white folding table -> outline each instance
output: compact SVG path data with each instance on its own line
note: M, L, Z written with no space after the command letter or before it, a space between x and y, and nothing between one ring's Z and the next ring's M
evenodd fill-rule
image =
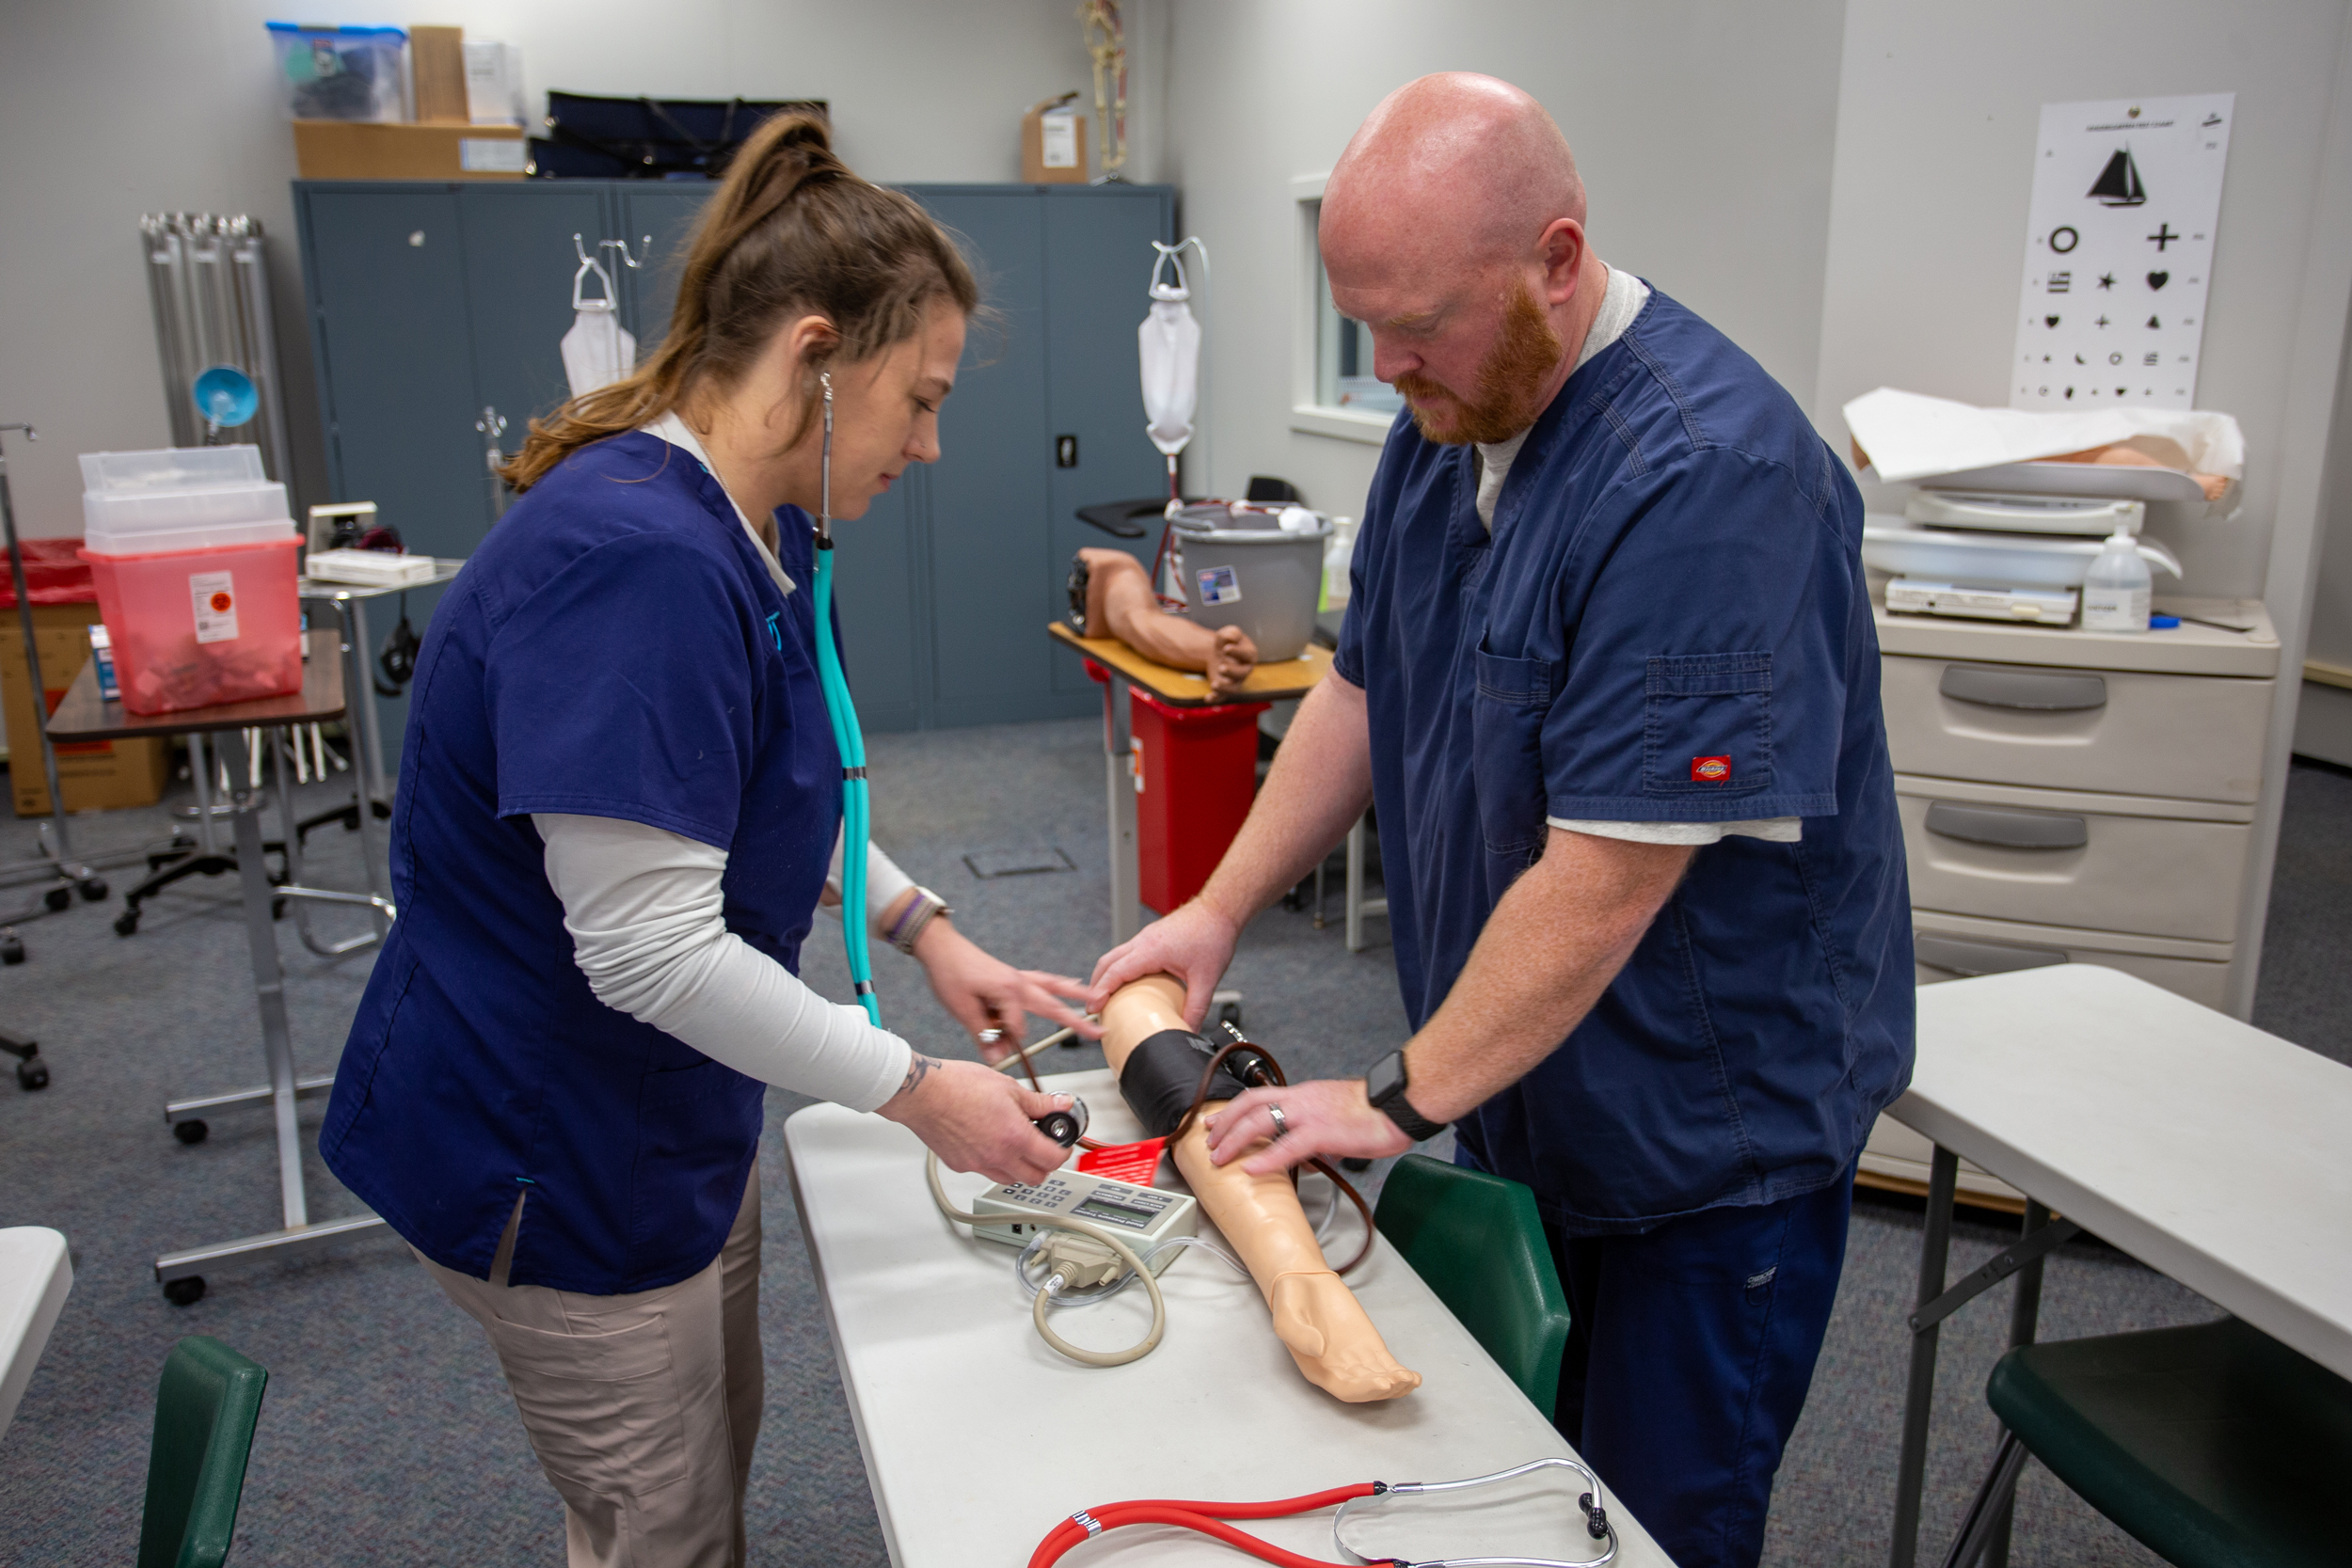
M1107 1370L1059 1357L1036 1336L1009 1245L977 1239L940 1217L924 1184L922 1147L910 1132L881 1118L822 1104L800 1111L784 1127L789 1171L886 1544L898 1568L1024 1561L1057 1522L1089 1505L1150 1497L1237 1501L1292 1497L1359 1481L1461 1479L1572 1451L1385 1240L1350 1280L1395 1356L1425 1379L1416 1392L1385 1403L1345 1405L1305 1382L1274 1333L1256 1287L1203 1254L1182 1256L1163 1276L1169 1323L1162 1346L1137 1362ZM1577 1510L1575 1472L1555 1468L1526 1480L1437 1499L1403 1499L1349 1525L1350 1540L1417 1558L1519 1554L1581 1560L1599 1555ZM1216 1565L1245 1560L1210 1539L1157 1527L1115 1530L1074 1550L1071 1567ZM1057 1312L1056 1330L1077 1343L1110 1350L1134 1341L1150 1321L1145 1293L1134 1287L1110 1302ZM1043 1080L1088 1101L1095 1136L1112 1142L1139 1134L1106 1069ZM1311 1557L1334 1560L1328 1513L1239 1527ZM1613 1495L1606 1494L1625 1568L1656 1568L1669 1560ZM966 1203L987 1185L977 1177L947 1177L950 1198ZM1334 1249L1355 1247L1352 1214L1334 1232Z
M2010 1343L2028 1343L2035 1334L2042 1258L2077 1228L2086 1229L2331 1370L2352 1375L2352 1069L2114 969L2069 964L1936 984L1918 990L1918 1055L1911 1089L1887 1113L1934 1143L1890 1562L1897 1568L1915 1563L1939 1322L1976 1294L2015 1275ZM1948 1291L1946 1280L1956 1174L1962 1157L2029 1196L2021 1241Z
M0 1227L0 1433L6 1433L74 1281L66 1239L55 1229L37 1227Z

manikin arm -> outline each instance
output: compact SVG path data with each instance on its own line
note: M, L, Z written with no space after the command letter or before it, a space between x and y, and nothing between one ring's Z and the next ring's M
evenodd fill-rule
M1257 659L1253 641L1236 626L1210 629L1160 609L1145 568L1122 551L1105 548L1082 548L1077 554L1088 569L1085 637L1114 637L1148 657L1171 668L1205 672L1214 693L1232 692L1248 676Z
M1421 1375L1397 1364L1353 1292L1327 1265L1287 1175L1251 1176L1236 1162L1218 1166L1209 1157L1200 1117L1172 1150L1178 1167L1204 1210L1245 1262L1268 1304L1275 1329L1307 1379L1345 1402L1368 1402L1398 1397L1420 1386ZM1102 1014L1105 1058L1116 1073L1138 1043L1164 1030L1184 1030L1183 987L1167 975L1156 974L1130 983L1110 998Z

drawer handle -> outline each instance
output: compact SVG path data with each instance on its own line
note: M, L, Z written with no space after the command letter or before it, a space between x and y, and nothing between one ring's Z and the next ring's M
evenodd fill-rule
M2063 849L2083 847L2088 842L2087 822L2083 816L1938 801L1931 803L1926 818L1927 831L1946 837L1996 847L2025 849Z
M1918 962L1965 977L2009 973L2071 962L2068 955L2062 951L1971 941L1931 933L1915 933L1915 953Z
M2086 710L2103 707L2106 701L2106 683L2101 675L1955 664L1945 667L1938 688L1942 696L1982 705L2041 711Z

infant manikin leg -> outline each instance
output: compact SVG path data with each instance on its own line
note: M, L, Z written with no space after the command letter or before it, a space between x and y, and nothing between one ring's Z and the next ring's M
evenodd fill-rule
M1326 1261L1287 1174L1249 1177L1241 1163L1254 1148L1223 1166L1213 1164L1207 1148L1205 1117L1225 1102L1212 1100L1170 1152L1200 1205L1247 1265L1268 1304L1275 1330L1308 1380L1346 1402L1368 1402L1398 1397L1420 1386L1421 1375L1397 1364L1353 1292ZM1121 1072L1136 1045L1165 1031L1189 1032L1182 1015L1183 988L1167 975L1155 975L1129 984L1112 996L1103 1012L1104 1048L1111 1069ZM1135 1105L1150 1131L1151 1111Z

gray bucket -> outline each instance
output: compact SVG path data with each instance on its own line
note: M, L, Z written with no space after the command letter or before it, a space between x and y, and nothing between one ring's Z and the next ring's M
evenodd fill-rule
M1328 518L1317 514L1313 530L1293 533L1279 527L1282 505L1212 501L1186 505L1179 511L1173 529L1172 563L1183 589L1190 620L1212 629L1236 625L1254 641L1261 663L1293 658L1305 649L1313 632L1322 582L1324 552L1333 531Z

